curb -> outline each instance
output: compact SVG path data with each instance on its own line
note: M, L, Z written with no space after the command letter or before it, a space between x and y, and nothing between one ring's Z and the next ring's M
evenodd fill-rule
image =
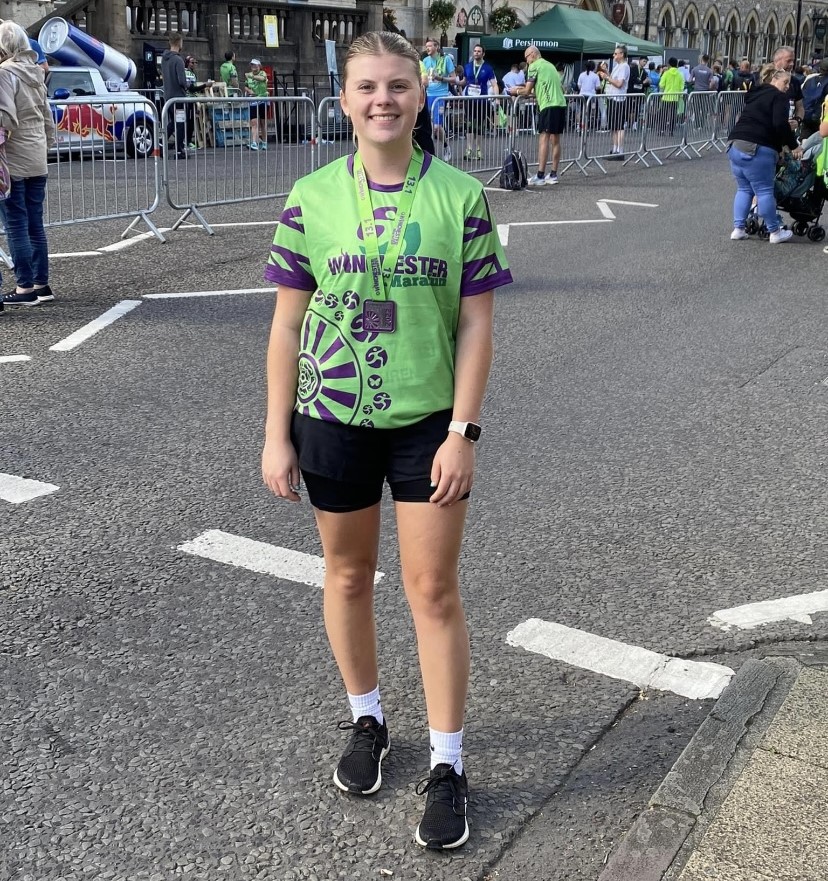
M776 658L760 660L749 660L741 667L650 800L648 809L638 816L600 875L598 881L661 881L671 867L702 816L710 792L724 777L749 731L760 729L759 736L769 724L794 682L801 665L793 659ZM744 744L750 753L755 744Z

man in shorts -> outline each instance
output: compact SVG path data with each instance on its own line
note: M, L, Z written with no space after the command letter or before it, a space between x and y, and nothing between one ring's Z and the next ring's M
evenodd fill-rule
M626 110L625 106L630 76L630 68L627 62L627 55L626 48L622 46L617 46L613 54L613 67L611 73L602 72L599 74L605 83L605 94L609 97L608 106L608 125L611 132L612 143L609 160L624 160L624 132L626 116Z
M499 88L494 70L484 59L484 48L479 44L473 48L472 59L461 69L458 84L463 90L464 95L479 99L465 102L468 134L465 155L465 160L482 159L481 144L481 136L486 132L489 109L488 96L499 94Z
M425 43L426 55L421 62L421 72L427 85L426 89L427 107L432 119L434 143L441 141L443 145L442 157L445 162L451 161L452 155L446 136L444 122L446 106L445 99L451 95L449 84L455 81L455 65L452 57L441 53L439 43L430 37ZM436 101L438 105L433 109Z
M558 183L558 169L561 151L560 136L564 132L566 121L566 100L563 92L560 75L554 65L541 57L541 53L536 46L530 46L525 51L524 57L528 64L527 81L523 87L516 87L513 93L528 97L535 94L538 112L537 125L539 140L538 171L528 182L529 186L553 185ZM552 144L552 170L547 178L545 172L550 139Z

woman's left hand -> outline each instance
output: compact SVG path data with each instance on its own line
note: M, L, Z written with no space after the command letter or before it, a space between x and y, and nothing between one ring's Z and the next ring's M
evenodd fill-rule
M797 147L799 148L794 149L791 154L795 160L801 160L803 155L803 151L801 147Z
M439 507L450 506L471 490L473 484L475 460L475 452L474 445L456 432L449 432L446 439L436 452L431 469L431 482L436 488L429 501Z

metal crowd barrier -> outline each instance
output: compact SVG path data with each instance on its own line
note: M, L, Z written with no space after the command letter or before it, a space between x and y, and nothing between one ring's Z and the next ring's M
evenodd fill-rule
M606 175L606 170L600 160L607 161L620 154L614 152L614 145L620 140L621 151L620 155L625 163L633 160L647 164L643 154L645 96L641 94L631 94L624 96L600 95L589 96L585 110L587 122L584 131L584 169L593 163Z
M721 153L721 148L717 145L716 140L718 96L716 92L693 92L688 96L686 114L685 137L685 143L687 147L700 157L703 150L715 149Z
M130 229L141 221L163 242L163 236L149 217L159 204L160 174L158 159L159 130L158 115L153 104L146 100L126 100L113 93L103 101L55 100L51 102L56 126L56 144L49 152L50 161L44 216L45 226L58 226L81 222L133 217Z
M51 153L44 220L48 227L87 221L132 218L124 237L142 220L160 241L166 240L150 218L159 205L162 188L171 207L184 213L172 228L176 229L192 214L206 231L213 232L199 209L287 195L298 178L353 150L352 128L335 97L325 97L317 105L307 96L250 98L192 97L165 103L159 115L152 101L126 100L114 93L104 101L53 101L58 141ZM618 111L610 104L612 96L567 96L567 112L559 174L575 165L585 176L591 163L606 173L602 163L611 155L611 126L623 120L625 162L662 164L663 156L697 157L712 150L721 151L744 105L745 92L628 95ZM433 115L443 123L454 166L473 174L498 174L506 151L520 149L531 166L538 165L535 100L494 96L487 98L450 96L434 104ZM260 105L257 141L264 141L267 149L251 149L251 110ZM438 133L434 143L440 156L443 145ZM10 264L9 256L0 249L0 261Z
M295 181L315 169L316 112L312 100L306 97L231 98L219 97L190 97L168 101L163 108L161 118L164 190L168 204L174 209L184 212L171 229L176 230L191 215L209 234L213 232L200 210L206 207L245 202L288 195Z
M321 167L353 151L355 147L350 119L343 113L338 97L325 97L319 102L316 122L317 128L317 140L316 147L317 167Z

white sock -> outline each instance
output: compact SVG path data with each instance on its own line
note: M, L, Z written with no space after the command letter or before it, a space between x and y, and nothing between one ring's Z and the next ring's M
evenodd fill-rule
M462 750L463 729L453 733L446 733L430 728L431 769L440 764L450 764L458 775L463 773Z
M373 716L380 724L384 722L384 717L381 707L379 685L374 690L362 695L354 695L347 693L348 699L353 716L354 723L362 716Z

